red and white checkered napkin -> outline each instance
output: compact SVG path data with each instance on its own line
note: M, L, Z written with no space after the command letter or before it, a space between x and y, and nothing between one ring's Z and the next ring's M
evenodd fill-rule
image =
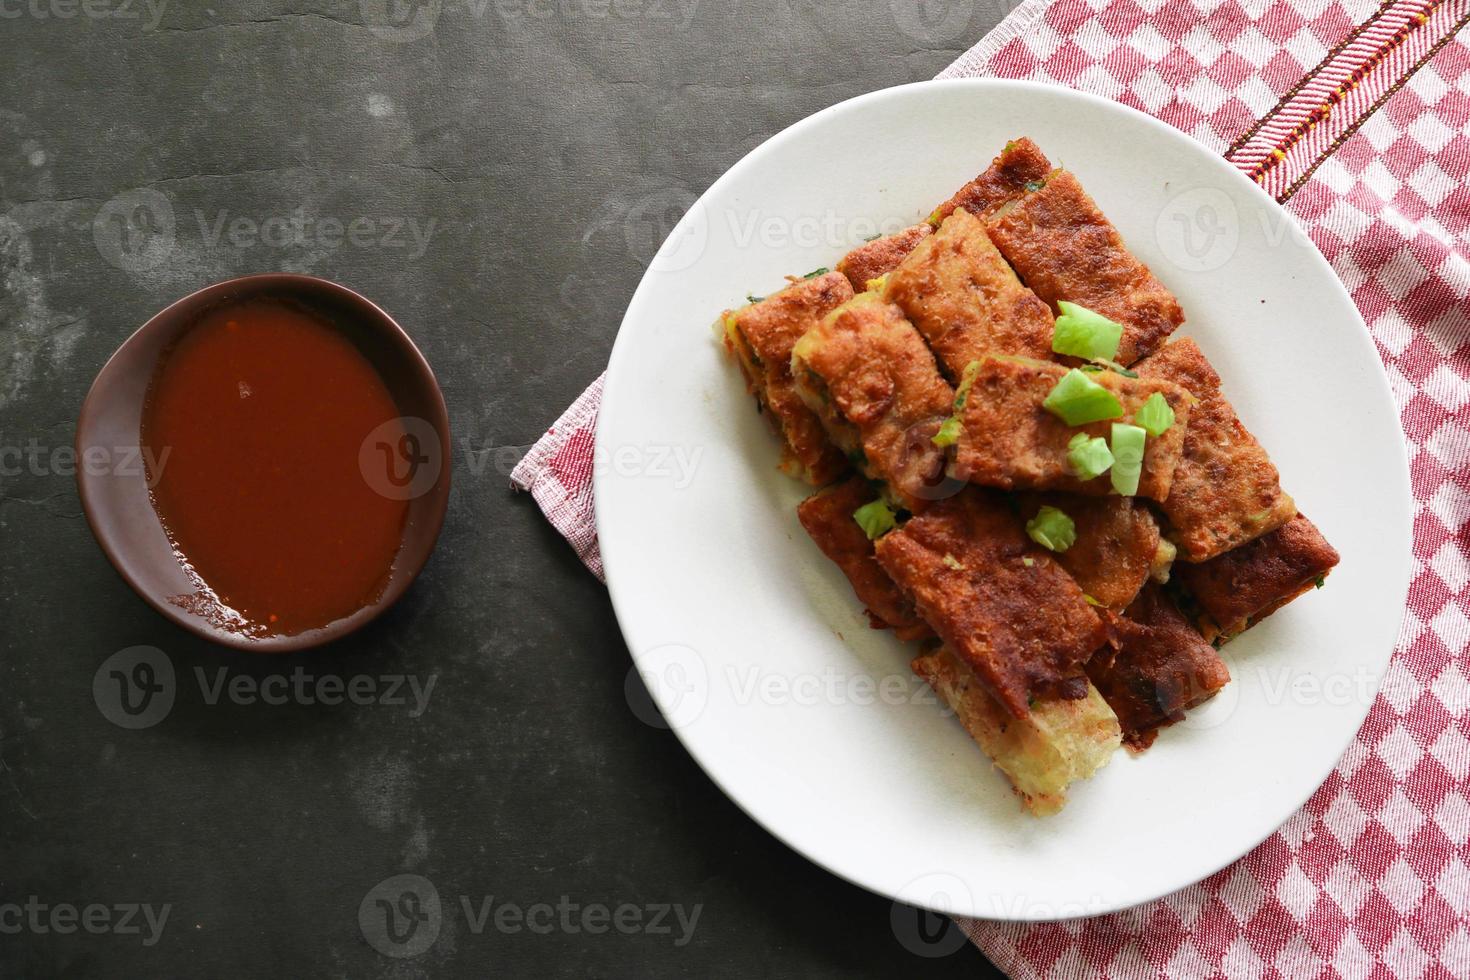
M1470 977L1470 505L1470 30L1470 0L1032 0L1030 0L940 76L991 76L1052 82L1107 96L1163 119L1225 155L1287 206L1342 277L1377 341L1407 434L1416 507L1413 584L1395 657L1368 720L1331 777L1283 828L1235 865L1160 901L1110 916L1043 924L963 923L973 939L997 965L1016 977ZM592 442L600 379L583 395L512 474L600 578L591 502Z

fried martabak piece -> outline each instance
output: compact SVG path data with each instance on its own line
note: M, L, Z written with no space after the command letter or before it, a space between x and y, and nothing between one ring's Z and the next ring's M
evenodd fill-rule
M1077 585L1048 552L1032 542L1001 495L967 486L959 494L938 502L876 541L877 559L941 639L970 667L987 689L1015 719L1027 718L1032 700L1084 698L1088 687L1082 666L1107 638L1106 626Z
M900 309L871 292L860 295L831 312L794 345L791 369L802 399L821 419L833 441L855 459L868 477L884 482L904 510L920 511L944 476L944 454L932 439L951 412L955 392L942 378L931 352Z
M980 361L973 373L973 383L958 416L961 422L951 473L955 478L1002 489L1052 489L1092 495L1108 495L1113 489L1107 474L1087 480L1079 479L1068 460L1069 442L1080 433L1108 439L1113 422L1130 423L1149 396L1159 392L1174 413L1175 423L1159 436L1147 439L1137 494L1161 502L1170 496L1172 478L1184 444L1186 427L1192 418L1189 393L1174 383L1156 378L1131 378L1108 370L1088 375L1095 383L1111 391L1124 409L1121 418L1071 426L1044 407L1045 400L1069 370L1064 365L1027 359L990 357Z
M803 526L822 552L842 569L858 598L864 605L874 629L891 628L900 639L913 640L933 636L932 632L917 614L912 603L898 588L877 561L873 543L852 516L858 509L878 499L879 495L863 477L853 476L806 499L798 507L798 516Z
M1065 805L1067 791L1071 783L1087 778L1107 763L1122 740L1118 719L1096 689L1089 684L1082 698L1037 700L1022 719L1015 718L990 693L967 663L951 650L941 646L914 659L910 666L954 712L964 728L1007 778L1029 812L1039 816L1055 813Z
M1233 638L1306 592L1321 587L1330 571L1339 563L1339 554L1311 521L1299 513L1281 527L1238 548L1203 563L1178 565L1180 583L1197 606L1195 622L1207 640L1222 642Z
M1023 137L1008 143L987 169L963 187L934 211L929 220L936 227L957 210L964 210L978 217L983 217L1024 195L1030 186L1039 185L1053 169L1052 164L1033 141Z
M1085 594L1103 606L1121 612L1133 602L1150 578L1166 578L1173 555L1173 548L1161 538L1159 527L1147 506L1130 498L1120 497L1094 497L1060 493L1024 494L1020 504L1021 518L1028 520L1035 516L1041 506L1050 506L1062 511L1074 522L1076 539L1066 550L1055 554L1056 561L1069 572Z
M1126 365L1157 350L1184 321L1184 314L1173 294L1126 248L1121 236L1069 171L1054 171L1038 189L1023 194L1012 206L1000 208L987 219L986 227L995 244L1031 290L1055 309L1060 301L1075 303L1124 325L1116 360Z
M866 290L870 281L876 280L890 272L900 264L920 242L932 233L933 227L925 223L910 227L895 234L878 238L857 247L846 254L836 265L836 270L846 276L855 290L861 292Z
M1151 583L1113 624L1114 645L1099 651L1087 665L1087 674L1118 717L1126 744L1139 751L1153 743L1159 728L1181 721L1187 711L1212 698L1230 679L1229 671L1215 649L1202 638L1159 585Z
M1051 309L1020 282L989 238L981 221L961 208L946 218L937 233L918 243L911 253L887 276L883 286L884 298L900 306L934 351L951 382L958 384L967 365L989 354L1017 355L1042 359L1050 358L1053 323Z
M847 468L847 460L827 437L817 416L806 406L795 389L790 370L792 350L797 340L823 317L855 295L846 279L835 272L796 282L769 297L722 315L724 344L742 370L749 388L784 442L782 470L817 487L833 480Z
M1281 489L1278 472L1263 448L1243 425L1223 393L1219 377L1191 338L1181 338L1135 366L1141 378L1171 381L1189 390L1195 397L1171 494L1161 505L1170 524L1169 535L1178 547L1183 562L1202 562L1231 551L1285 524L1296 512L1295 502Z

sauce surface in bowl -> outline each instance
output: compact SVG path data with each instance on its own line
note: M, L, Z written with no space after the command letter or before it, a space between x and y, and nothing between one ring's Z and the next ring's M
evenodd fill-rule
M170 597L226 629L254 636L291 635L330 624L376 601L387 585L402 538L409 502L377 492L363 473L360 456L368 439L395 447L403 437L400 412L382 378L361 351L323 315L284 298L255 297L207 311L160 359L144 406L141 437L155 463L150 475L153 505L181 561L199 588L195 595Z

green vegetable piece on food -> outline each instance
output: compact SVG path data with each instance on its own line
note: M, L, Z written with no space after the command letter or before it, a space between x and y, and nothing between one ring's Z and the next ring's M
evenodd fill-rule
M1149 435L1157 438L1173 426L1175 419L1175 414L1161 393L1154 391L1135 414L1133 423L1146 430Z
M960 419L956 416L952 416L945 421L930 440L934 445L941 448L945 448L955 444L962 430Z
M1139 426L1120 423L1113 423L1111 431L1111 451L1115 461L1110 471L1113 489L1122 496L1134 496L1137 492L1141 475L1147 432Z
M1122 325L1084 307L1065 301L1058 301L1058 307L1062 313L1055 320L1052 347L1054 352L1086 359L1108 361L1116 357L1123 329Z
M1072 369L1059 380L1043 402L1043 407L1069 425L1076 426L1098 421L1120 418L1123 414L1122 405L1113 393L1090 378L1082 370Z
M1081 480L1089 480L1097 477L1106 472L1113 464L1114 458L1105 440L1100 437L1092 437L1084 433L1077 433L1069 443L1067 459L1074 473Z
M1026 523L1027 534L1035 542L1053 552L1064 552L1074 544L1076 539L1076 529L1073 520L1064 512L1052 506L1042 506L1036 515Z
M896 518L894 512L881 498L865 505L853 512L853 517L870 540L875 540L896 526Z

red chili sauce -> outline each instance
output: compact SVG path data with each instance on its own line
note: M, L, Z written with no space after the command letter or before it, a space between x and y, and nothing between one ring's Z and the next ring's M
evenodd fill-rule
M255 636L290 635L327 625L373 603L384 592L402 536L408 503L376 492L359 466L360 450L375 428L389 426L375 435L396 444L399 410L380 376L359 349L323 315L283 299L253 298L209 311L164 354L152 379L143 414L141 437L157 464L151 473L153 504L181 560L201 591L172 600L202 612L222 627Z

